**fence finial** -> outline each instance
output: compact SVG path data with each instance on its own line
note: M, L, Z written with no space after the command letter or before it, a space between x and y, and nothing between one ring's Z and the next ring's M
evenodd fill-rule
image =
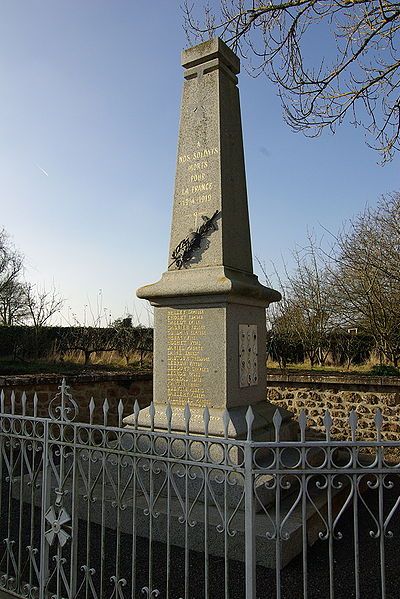
M299 423L301 438L301 443L305 442L306 434L307 421L307 417L306 413L304 409L302 409L299 415L298 421Z
M228 437L228 433L230 421L230 417L229 413L227 409L225 409L223 413L222 420L223 420L224 434L225 439L229 438Z
M208 437L209 435L209 430L210 414L208 406L207 405L204 409L203 413L204 431L205 436Z
M328 440L330 439L330 433L333 421L332 420L329 410L326 410L323 418L323 422L325 429L327 441Z
M249 406L246 412L247 435L247 440L251 442L252 436L252 427L254 420L254 414L253 410L251 406Z
M275 429L275 436L277 442L279 439L280 430L282 423L282 416L280 410L277 408L275 411L273 418L273 422Z
M358 422L358 418L357 413L353 408L350 412L349 417L349 423L351 431L352 439L354 441L355 441Z
M122 401L122 399L120 399L118 405L118 425L121 429L122 426L123 416L124 409L124 405Z
M27 398L25 390L22 394L21 400L22 410L22 415L25 416L26 414L26 408Z
M150 425L150 427L152 431L154 430L154 426L155 416L156 411L154 402L152 401L149 407Z
M184 410L184 416L186 428L186 434L188 434L190 425L191 413L189 403L186 403Z
M109 403L107 398L106 397L103 403L103 420L104 426L107 426L107 420L109 409Z
M95 404L93 396L92 396L90 401L89 404L89 412L90 424L93 424L93 416L95 408Z
M383 424L383 416L381 411L379 407L376 411L375 417L374 420L378 435L380 435Z
M135 428L137 428L138 424L138 418L140 410L139 404L137 398L134 403L134 416Z
M170 434L172 427L172 419L173 415L171 403L168 403L166 407L166 411L165 412L166 414L168 431Z

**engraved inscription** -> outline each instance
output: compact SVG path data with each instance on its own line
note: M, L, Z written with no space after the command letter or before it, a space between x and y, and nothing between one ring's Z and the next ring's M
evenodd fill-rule
M258 356L257 333L257 325L239 324L239 384L241 388L249 386L253 386L258 384Z
M213 200L213 182L209 180L209 171L210 161L219 156L219 148L217 147L199 149L187 154L182 154L178 156L178 164L183 170L184 176L183 181L179 190L179 206L185 206L207 204Z
M167 394L169 402L182 404L188 402L194 405L204 405L206 398L204 383L204 377L209 371L209 357L205 355L203 340L206 334L206 328L204 314L204 309L190 309L180 310L168 310L167 315Z

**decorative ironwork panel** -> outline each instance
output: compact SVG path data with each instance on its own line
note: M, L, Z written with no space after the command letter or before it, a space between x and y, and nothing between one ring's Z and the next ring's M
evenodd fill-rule
M239 368L240 386L241 388L258 384L258 352L257 329L257 325L241 324L239 327Z

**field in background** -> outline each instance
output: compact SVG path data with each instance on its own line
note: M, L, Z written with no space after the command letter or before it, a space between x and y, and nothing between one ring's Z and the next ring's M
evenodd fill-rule
M50 358L46 358L26 361L13 359L8 357L4 358L0 358L0 375L23 374L44 374L48 373L61 374L77 374L90 371L109 371L136 372L144 370L148 370L152 368L152 354L147 355L141 359L140 352L132 352L129 357L129 365L125 358L115 351L107 352L97 352L92 354L90 363L85 365L85 360L84 353L80 351L73 351L63 355L55 354Z

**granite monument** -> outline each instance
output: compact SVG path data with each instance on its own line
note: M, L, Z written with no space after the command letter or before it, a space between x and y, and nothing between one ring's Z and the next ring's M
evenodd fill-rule
M261 285L253 271L238 83L240 60L220 38L214 38L182 52L184 73L171 234L167 269L160 281L140 288L137 292L138 297L149 300L154 307L154 401L156 408L155 426L162 429L166 427L165 407L170 402L174 413L173 429L184 430L184 420L179 418L179 408L189 404L191 412L191 431L203 432L203 409L208 406L211 418L209 430L212 435L222 435L222 414L227 408L230 418L229 436L242 439L246 432L245 412L250 404L255 412L254 437L267 438L275 408L266 401L266 325L265 310L269 304L280 299L279 292ZM140 420L144 423L149 419L146 410L141 410ZM291 416L282 410L283 419Z

